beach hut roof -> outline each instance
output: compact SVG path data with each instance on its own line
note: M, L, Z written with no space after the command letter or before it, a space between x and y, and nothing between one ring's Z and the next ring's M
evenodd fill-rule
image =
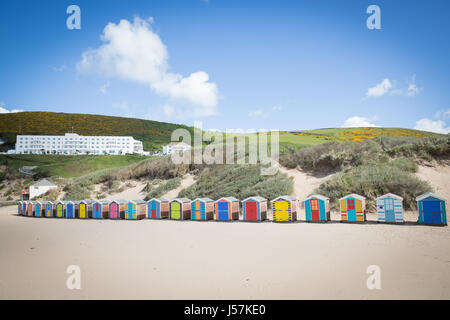
M442 201L444 201L446 200L442 197L435 194L431 192L426 192L428 193L425 193L416 197L416 201L420 201L425 199L429 197L433 197L438 199Z
M172 200L172 202L175 201L183 203L190 202L191 202L191 200L187 198L176 198Z
M169 200L165 198L153 198L147 201L148 202L154 201L161 202L169 202Z
M248 200L261 201L266 201L268 200L260 196L252 196L247 198L241 201L244 202Z
M237 198L233 197L223 197L215 201L216 202L223 200L229 201L230 202L239 201Z
M191 201L194 202L198 201L202 202L206 202L204 203L209 202L213 202L215 201L211 199L206 197L202 197L204 198L197 198Z
M142 204L147 202L143 200L130 200L130 202L134 202L136 204Z
M280 196L270 201L272 202L280 200L293 201L294 201L297 199L291 196L285 195L282 196Z
M366 198L357 194L352 194L354 193L350 194L349 194L339 199L340 200L346 199L349 198L355 198L361 200L365 200Z
M120 204L124 204L128 202L125 200L113 200L109 202L114 202Z
M383 195L376 198L376 200L381 199L389 198L393 198L399 200L403 200L403 198L397 195L391 193L387 193Z
M329 200L329 198L325 196L316 194L314 195L312 195L306 198L304 201L309 201L307 200L318 198L316 199L325 200L323 201Z

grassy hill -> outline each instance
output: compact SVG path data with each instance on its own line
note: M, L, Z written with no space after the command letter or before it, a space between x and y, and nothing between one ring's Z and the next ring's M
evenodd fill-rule
M22 112L14 113L0 114L0 139L4 141L4 144L0 145L0 150L3 151L13 148L18 134L37 134L62 135L65 133L73 131L81 135L99 135L110 136L114 135L123 136L132 136L136 139L142 141L144 146L144 150L162 150L162 145L169 143L172 131L178 128L185 128L192 132L192 128L182 125L139 119L97 115L47 112Z

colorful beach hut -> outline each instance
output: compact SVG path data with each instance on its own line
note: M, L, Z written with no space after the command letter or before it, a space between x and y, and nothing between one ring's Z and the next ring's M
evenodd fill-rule
M280 196L271 201L273 217L273 222L291 222L297 220L297 200L293 197L286 195Z
M124 216L126 220L137 220L144 219L146 215L146 202L142 200L131 200L127 202L125 210L125 216Z
M22 204L21 215L27 215L27 201L22 201Z
M18 207L16 208L18 209L17 214L20 215L22 214L22 201L18 201L17 204Z
M43 215L44 208L42 202L40 201L33 201L33 212L35 217L42 217Z
M61 218L65 216L64 213L64 207L65 205L63 201L60 201L56 202L56 209L54 213L54 214L57 218Z
M209 198L205 197L203 198L197 198L191 201L191 220L212 220L214 217L214 200L213 200Z
M28 201L27 204L27 211L26 215L29 216L34 216L34 202L32 201Z
M319 222L325 222L330 220L330 207L329 198L322 195L311 195L304 200L305 218L306 221Z
M110 201L104 200L96 200L91 203L91 218L98 219L108 218L108 216Z
M239 200L233 197L224 197L215 201L215 220L221 221L225 221L238 220L239 218Z
M152 219L157 219L168 218L169 214L169 200L168 200L164 198L152 198L154 199L150 199L147 203L147 218Z
M122 200L114 200L110 202L109 207L108 218L111 219L120 219L125 217L125 210L127 202L128 201Z
M45 211L44 216L47 217L53 217L53 214L55 206L53 202L51 201L45 201L43 204Z
M419 216L418 223L424 224L437 225L447 225L446 208L445 199L442 197L430 192L421 195L416 198L417 203L419 212Z
M365 197L355 194L350 194L346 196L339 199L340 204L341 216L341 221L354 222L365 222L365 207L366 205L365 201Z
M72 201L66 201L64 202L65 208L65 217L68 218L75 218L75 203Z
M403 208L402 201L403 203L403 198L397 195L390 193L386 194L376 198L376 202L378 218L378 222L393 223L404 223L403 214Z
M86 219L90 218L90 207L92 203L92 201L88 200L83 200L76 202L77 219L78 218L82 219Z
M246 221L262 221L267 219L267 199L259 196L253 196L242 200L243 220Z
M190 206L191 201L190 199L184 198L177 198L170 201L170 203L169 218L175 220L185 220L190 218L191 204Z

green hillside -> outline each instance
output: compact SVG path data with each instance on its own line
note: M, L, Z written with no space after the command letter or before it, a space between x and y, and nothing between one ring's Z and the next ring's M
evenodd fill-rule
M144 150L150 151L157 150L162 150L162 146L170 142L171 134L175 129L184 128L192 132L192 128L184 125L173 124L148 120L97 115L47 112L22 112L14 113L0 114L0 139L4 141L4 144L0 145L0 150L3 151L14 148L17 134L37 134L62 135L68 132L75 132L81 135L130 136L143 142Z

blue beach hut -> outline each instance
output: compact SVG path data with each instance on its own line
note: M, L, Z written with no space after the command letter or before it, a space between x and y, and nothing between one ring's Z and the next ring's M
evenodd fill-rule
M418 223L424 224L437 225L447 225L446 208L445 199L428 191L427 193L421 195L416 198L419 214Z

